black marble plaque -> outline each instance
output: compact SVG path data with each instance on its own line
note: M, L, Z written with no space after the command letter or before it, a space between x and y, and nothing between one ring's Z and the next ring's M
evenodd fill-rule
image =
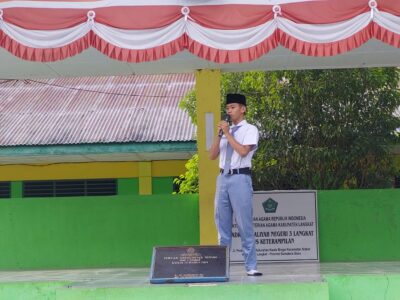
M189 282L201 282L228 281L229 277L229 252L226 246L183 246L179 247L154 247L153 252L150 280L151 283L166 283Z

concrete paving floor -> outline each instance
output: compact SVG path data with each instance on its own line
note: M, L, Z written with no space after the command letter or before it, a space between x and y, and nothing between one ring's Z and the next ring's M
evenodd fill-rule
M245 273L243 265L230 265L230 281L226 283L197 283L192 285L242 284L290 283L301 282L318 282L322 281L324 275L367 275L372 274L377 275L400 274L400 262L337 263L271 263L259 265L259 270L265 274L260 277L248 277ZM112 268L108 269L86 269L64 270L17 271L4 271L0 272L0 283L21 282L51 282L64 281L71 282L70 286L77 288L97 288L126 287L143 286L150 285L149 280L150 269L146 268Z

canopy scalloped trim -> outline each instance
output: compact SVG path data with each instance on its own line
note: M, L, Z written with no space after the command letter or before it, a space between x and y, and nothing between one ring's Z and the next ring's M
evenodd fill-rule
M332 56L348 52L375 38L400 49L400 17L386 11L380 11L376 8L377 3L372 0L369 3L371 9L367 12L363 12L349 19L329 24L307 24L295 22L282 16L281 7L274 6L274 17L261 23L255 22L255 26L232 29L219 29L205 26L191 17L189 8L177 19L165 26L147 29L130 29L113 27L97 21L96 13L92 11L87 12L87 20L71 27L51 30L33 30L12 24L4 20L4 12L0 9L0 46L19 58L30 61L51 62L65 59L78 54L91 46L111 58L125 62L136 63L153 61L169 57L179 52L186 50L199 57L217 63L239 63L250 62L259 58L280 45L294 52L308 56Z

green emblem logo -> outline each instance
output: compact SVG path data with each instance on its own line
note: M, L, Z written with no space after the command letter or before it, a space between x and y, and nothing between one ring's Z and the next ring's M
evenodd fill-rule
M275 213L277 209L278 205L278 202L277 202L271 198L269 198L263 202L262 205L264 209L265 213Z

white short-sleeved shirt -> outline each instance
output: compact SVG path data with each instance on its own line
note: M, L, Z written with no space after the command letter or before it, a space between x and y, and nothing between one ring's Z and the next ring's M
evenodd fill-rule
M246 120L243 120L238 124L230 127L230 132L232 132L232 127L236 126L240 126L234 134L234 137L237 142L243 145L253 145L251 150L245 157L241 157L236 151L233 151L231 162L231 169L243 168L247 167L251 168L251 161L254 154L257 149L258 142L259 138L259 133L257 127L246 122ZM223 135L220 142L220 154L219 167L224 169L227 144L227 139L225 135Z

